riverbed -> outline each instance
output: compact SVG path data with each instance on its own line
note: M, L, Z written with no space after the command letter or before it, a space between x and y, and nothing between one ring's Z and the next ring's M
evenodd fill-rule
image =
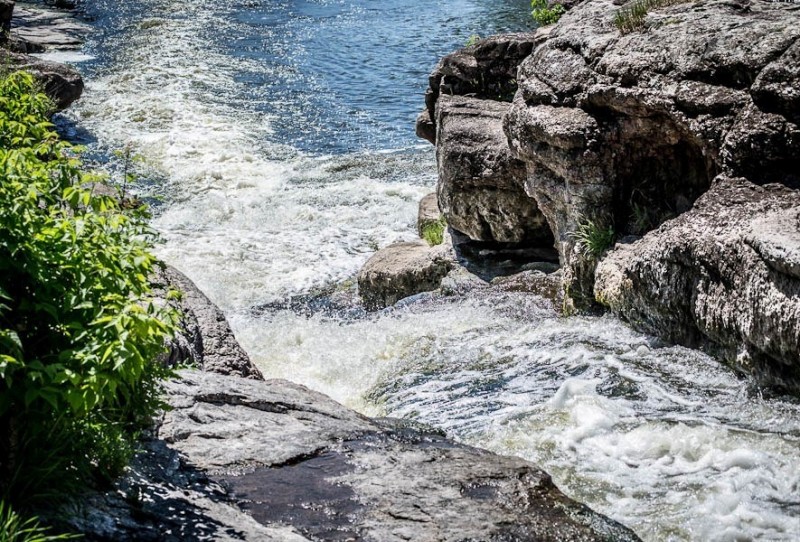
M266 375L300 382L366 414L406 417L438 427L460 441L534 461L549 472L563 492L634 529L644 540L800 540L800 404L787 398L762 396L758 388L702 353L657 342L610 317L562 317L545 299L521 293L482 292L417 302L367 316L352 303L352 280L358 269L375 250L398 240L414 239L417 202L436 185L434 149L414 136L414 119L423 106L428 74L439 58L477 36L532 29L527 1L511 0L130 0L86 0L82 13L96 29L76 60L88 83L85 95L61 120L62 131L88 147L86 157L118 179L125 162L115 151L131 148L137 180L131 188L150 202L162 240L158 255L193 279L226 313L239 340ZM330 303L331 294L350 302Z

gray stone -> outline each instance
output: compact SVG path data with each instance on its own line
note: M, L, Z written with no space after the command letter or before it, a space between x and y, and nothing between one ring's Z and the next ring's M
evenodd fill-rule
M365 264L358 274L359 293L367 310L375 310L390 306L404 298L418 293L436 290L439 286L443 277L449 272L454 262L454 255L451 247L445 244L432 247L423 241L396 243L377 251Z
M181 295L179 300L170 301L181 315L180 332L171 343L169 352L164 362L171 366L189 362L206 371L255 379L263 379L261 373L238 343L222 311L207 298L190 279L172 267L168 267L158 272L154 278L154 284L160 296L165 299L168 288L179 291Z
M468 236L471 240L507 243L552 244L552 234L534 199L526 195L524 187L526 172L524 163L512 157L502 127L502 120L509 106L503 103L458 96L442 96L437 103L437 141L436 150L439 178L437 189L439 206L449 226Z
M14 16L11 22L11 33L13 37L31 45L34 50L65 49L74 49L80 46L91 31L91 27L77 19L72 13L61 10L50 9L40 6L18 5L14 12Z
M734 179L721 177L716 179L710 191L697 200L693 209L631 244L619 244L597 266L595 292L598 300L638 328L688 346L707 346L742 372L753 375L762 383L798 393L800 389L800 228L800 193L778 185L757 186L742 178Z

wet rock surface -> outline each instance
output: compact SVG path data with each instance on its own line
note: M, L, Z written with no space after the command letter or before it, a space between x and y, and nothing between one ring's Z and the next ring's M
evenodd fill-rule
M181 315L180 332L173 340L165 361L168 365L173 366L184 363L190 363L206 371L255 379L263 379L261 373L237 341L222 311L207 298L188 277L172 267L168 266L156 274L154 284L160 297L165 298L169 289L177 290L180 294L180 299L170 301Z
M435 431L397 420L370 420L303 386L277 380L261 382L187 370L168 389L168 402L173 406L127 478L115 490L97 498L99 504L72 521L91 540L156 540L155 533L162 533L162 540L428 540L432 541L481 540L531 541L536 540L639 540L631 531L562 495L548 475L527 462L454 443ZM140 536L132 534L137 520L141 526Z
M669 222L635 242L618 246L597 266L595 292L598 299L637 327L689 346L709 346L741 372L755 375L760 382L800 394L800 202L800 193L779 185L756 186L745 179L719 177L709 191L699 199L692 210Z
M431 247L423 241L395 243L378 251L367 261L358 274L359 294L367 310L375 310L390 306L402 299L423 292L436 290L440 285L442 279L451 269L455 261L455 257L450 246L446 244Z

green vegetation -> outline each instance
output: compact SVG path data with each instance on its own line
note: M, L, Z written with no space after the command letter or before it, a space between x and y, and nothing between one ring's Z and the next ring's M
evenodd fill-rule
M615 238L615 232L612 226L603 226L598 222L588 220L578 226L578 229L574 232L573 237L579 249L584 256L588 258L598 258L609 248L613 245Z
M541 26L546 26L556 23L566 11L566 10L562 4L555 4L548 8L548 0L531 0L531 6L532 10L531 15L534 20Z
M75 535L49 535L47 529L41 526L35 518L30 518L24 519L11 509L5 502L0 500L0 542L52 542L64 540L71 540L77 538Z
M92 188L100 178L83 171L76 149L59 139L48 119L53 106L28 73L18 72L0 76L0 498L17 510L58 502L87 485L106 483L121 472L133 452L137 432L150 423L160 405L160 382L171 373L156 361L175 327L176 316L171 309L153 304L148 278L158 263L151 251L155 236L147 224L148 217L145 208L122 209L116 199L97 194Z
M425 224L422 228L422 233L421 237L431 246L442 244L444 239L444 234L447 224L446 219L442 216L436 221Z
M465 43L465 46L468 47L475 45L480 41L481 37L477 34L473 34L472 33Z
M641 30L646 27L646 17L650 10L682 3L690 0L635 0L617 11L613 20L615 26L619 29L622 34L625 34Z

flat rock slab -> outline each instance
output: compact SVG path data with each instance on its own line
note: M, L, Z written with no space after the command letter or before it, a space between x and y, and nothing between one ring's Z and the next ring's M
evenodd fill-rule
M562 495L545 472L520 459L500 456L456 443L435 432L394 420L372 420L361 416L322 395L284 381L257 382L195 372L182 374L185 380L169 385L170 402L175 408L167 413L159 435L185 456L188 462L209 472L212 479L231 489L233 498L259 522L270 527L292 528L312 540L444 540L637 540L630 531Z
M82 44L86 35L91 31L91 27L77 19L69 12L55 10L18 3L14 10L14 15L11 22L12 35L32 44L40 49L74 49Z
M129 473L110 491L89 496L73 513L67 525L92 540L199 541L233 540L330 541L346 540L393 541L639 541L630 530L568 498L554 486L549 475L525 461L458 444L430 429L397 419L369 419L306 387L280 380L258 381L195 371L181 371L181 380L167 384L167 399L172 408L165 413L162 424L135 459Z

